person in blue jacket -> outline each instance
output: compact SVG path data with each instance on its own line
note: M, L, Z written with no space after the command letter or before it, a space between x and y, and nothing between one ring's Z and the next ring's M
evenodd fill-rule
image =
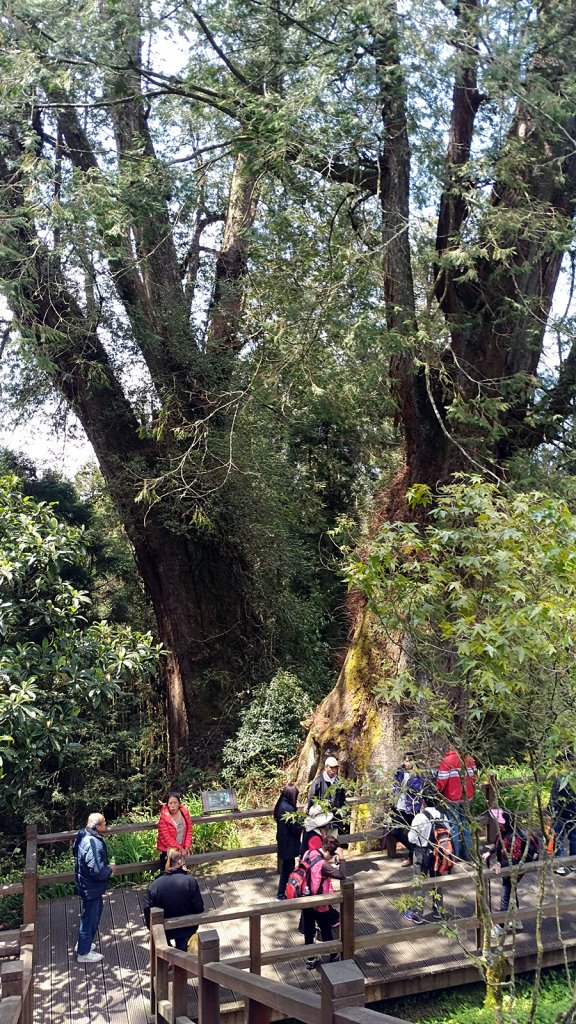
M106 821L102 813L92 813L88 818L86 827L78 832L73 845L75 865L76 887L82 903L81 919L77 946L75 948L78 963L94 963L103 960L103 955L97 951L93 942L98 928L103 908L103 896L114 868L109 863L107 847L102 834L106 831Z
M407 856L401 863L402 868L412 865L414 851L408 839L408 834L413 817L420 812L422 803L422 794L426 780L423 774L416 769L416 756L411 750L405 753L402 765L398 768L395 774L392 795L392 819L393 827L389 834L402 843L408 851Z

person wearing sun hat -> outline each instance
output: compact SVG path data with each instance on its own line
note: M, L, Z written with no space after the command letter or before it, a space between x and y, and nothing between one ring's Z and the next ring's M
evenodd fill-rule
M492 853L496 855L496 862L492 869L498 876L504 868L508 868L537 859L539 854L538 844L536 838L527 834L514 820L510 811L505 808L489 808L488 813L498 826L498 832L495 842L484 851L483 858L488 867ZM518 916L519 902L517 887L522 877L521 871L514 880L509 874L502 878L502 891L499 910L503 912L508 912L513 889L515 894L516 911L504 927L498 924L492 928L492 938L497 939L506 931L523 931L523 925Z
M320 804L314 804L309 810L304 822L304 826L300 850L301 859L308 849L319 849L325 836L325 828L332 823L333 819L332 815L324 810ZM320 843L312 844L312 839L318 839Z

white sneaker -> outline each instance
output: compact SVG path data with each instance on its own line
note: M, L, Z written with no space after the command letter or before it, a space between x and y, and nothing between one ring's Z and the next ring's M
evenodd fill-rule
M555 873L558 875L564 876L568 874L567 868L563 866L557 867L559 868L554 869Z
M95 943L91 943L91 951L95 951L97 947ZM78 952L78 941L74 947L74 953L77 954Z
M93 963L102 961L105 957L101 953L91 950L87 954L81 955L77 955L77 963Z
M509 922L506 929L510 932L519 932L524 930L523 922L521 920L517 919Z
M497 940L504 934L504 930L502 926L497 924L492 927L490 935L493 940Z

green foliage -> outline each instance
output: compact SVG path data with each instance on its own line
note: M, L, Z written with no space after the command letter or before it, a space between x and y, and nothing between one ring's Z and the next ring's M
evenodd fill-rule
M286 757L294 754L297 746L303 735L302 720L312 709L310 698L296 676L284 671L278 671L268 684L263 684L255 691L252 700L243 713L241 724L236 737L225 745L223 752L226 776L230 779L253 770L276 773L280 764Z
M505 735L509 750L519 746L532 757L532 767L549 763L559 749L571 744L575 730L576 638L574 627L576 620L576 518L562 501L535 494L508 494L478 479L465 479L442 489L423 529L412 523L392 523L379 532L366 561L349 564L348 581L362 590L391 638L402 636L412 667L392 685L392 697L412 700L421 725L430 732L441 732L490 759L494 729Z
M498 1019L493 1009L483 1006L484 990L482 985L469 985L457 989L447 990L440 994L424 994L404 999L388 1000L378 1005L378 1009L395 1017L412 1021L416 1024L497 1024ZM515 980L513 1002L507 994L504 1001L502 1024L558 1024L559 1020L568 1024L570 1017L566 1020L559 1015L566 1013L574 1003L575 995L574 978L566 970L559 968L543 971L535 1018L531 1018L531 1007L534 978L530 975Z
M63 577L65 568L82 560L84 553L82 531L59 521L53 507L25 496L16 478L0 477L0 730L0 764L3 777L2 805L23 804L32 781L48 762L57 765L69 743L74 742L85 715L120 696L125 682L139 675L144 678L156 669L160 652L149 634L141 634L104 622L87 623L83 614L90 604L88 596Z

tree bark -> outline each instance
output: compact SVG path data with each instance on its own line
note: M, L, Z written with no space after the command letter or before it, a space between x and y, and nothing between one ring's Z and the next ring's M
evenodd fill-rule
M454 37L460 56L455 73L443 192L438 215L432 297L444 317L446 343L421 354L414 339L420 324L414 297L412 262L408 238L409 154L404 81L393 18L388 35L375 38L374 52L382 99L381 108L384 131L380 191L384 243L383 280L389 330L406 341L390 361L398 417L405 439L405 465L379 497L373 532L389 520L414 518L406 503L406 489L419 482L435 489L458 472L481 472L504 478L508 459L521 448L529 450L557 433L561 419L571 414L576 382L574 345L561 368L557 384L539 395L534 383L553 295L576 212L576 159L573 146L576 124L570 105L560 100L568 82L573 82L572 40L551 18L528 67L522 91L496 170L491 198L478 229L477 254L470 265L453 260L453 252L466 252L466 222L476 186L467 170L472 150L476 115L483 100L477 85L478 45L478 3L467 0L458 6L458 26ZM372 763L391 769L397 764L406 710L385 698L400 669L393 652L402 646L388 643L381 626L357 598L350 647L335 687L315 712L300 763L300 783L312 775L326 752L337 746L350 775L363 774ZM542 75L556 103L554 125L540 109ZM462 425L453 414L454 406L479 412ZM486 256L492 244L509 252L508 258Z

